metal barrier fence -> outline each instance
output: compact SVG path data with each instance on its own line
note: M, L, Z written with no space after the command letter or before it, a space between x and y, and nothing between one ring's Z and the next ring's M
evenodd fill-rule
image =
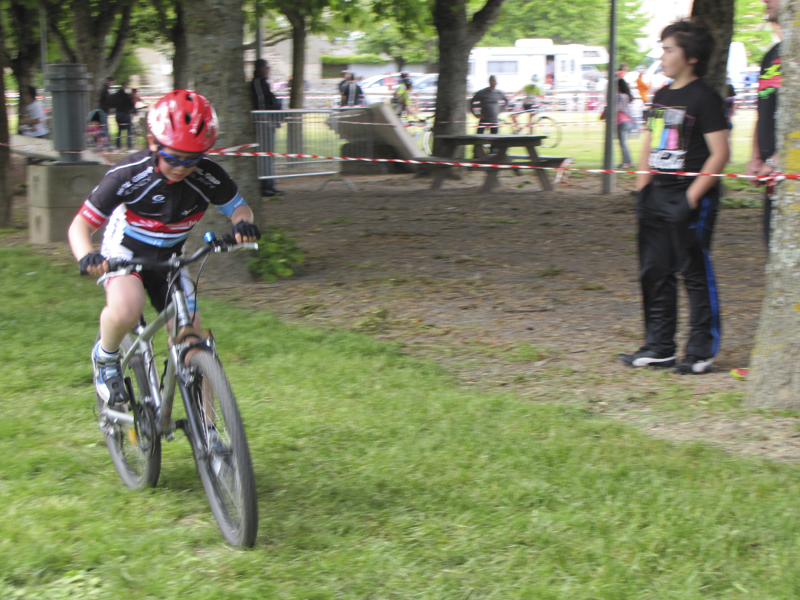
M368 134L368 126L359 122L363 110L357 109L294 109L275 111L252 111L259 151L283 154L295 154L316 155L324 157L372 157L372 136ZM325 158L285 157L257 157L258 179L269 179L321 175L339 176L342 162Z

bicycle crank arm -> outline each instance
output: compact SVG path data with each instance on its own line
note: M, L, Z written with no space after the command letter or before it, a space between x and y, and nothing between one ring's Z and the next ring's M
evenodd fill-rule
M100 414L108 420L114 423L123 422L123 423L132 424L134 423L134 418L132 414L128 413L123 413L113 410L109 408L105 408Z

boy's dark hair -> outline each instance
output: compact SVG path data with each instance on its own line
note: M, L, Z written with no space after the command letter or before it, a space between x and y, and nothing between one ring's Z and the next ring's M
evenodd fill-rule
M27 87L27 91L28 95L35 100L36 100L36 89L34 86L28 85Z
M682 20L671 24L662 31L661 36L662 41L670 37L674 38L678 46L682 48L686 59L698 59L693 66L693 73L699 77L704 77L707 72L716 47L716 40L714 34L708 26L696 21Z

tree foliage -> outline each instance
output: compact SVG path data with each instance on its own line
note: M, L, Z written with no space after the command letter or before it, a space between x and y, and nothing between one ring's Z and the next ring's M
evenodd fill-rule
M772 28L764 22L764 0L736 0L735 7L735 20L733 40L744 43L748 58L751 63L759 64L767 50L772 46Z
M397 65L399 69L403 69L405 64L425 64L432 65L438 62L438 56L437 39L435 31L429 23L424 27L410 29L403 26L394 19L387 20L372 20L364 29L364 36L359 41L357 45L358 50L362 52L389 55Z
M49 32L55 37L64 61L86 65L92 81L95 94L99 93L105 78L116 69L122 58L125 46L131 34L131 22L136 0L42 0L47 2L48 25Z
M558 44L608 45L610 6L609 0L574 0L568 3L561 0L506 0L495 23L477 45L484 46L512 46L517 39L528 38L551 38ZM632 65L637 65L643 54L638 48L636 39L642 37L642 28L647 22L647 18L641 11L641 0L630 0L618 4L617 37L619 59Z

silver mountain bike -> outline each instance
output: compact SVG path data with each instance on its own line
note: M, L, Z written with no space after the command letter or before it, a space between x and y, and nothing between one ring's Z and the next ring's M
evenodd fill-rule
M110 272L99 279L98 284L111 276L145 270L164 271L170 283L168 307L148 325L142 317L132 332L126 335L121 345L121 365L129 401L109 407L98 395L99 427L103 434L114 465L122 481L132 490L156 485L161 473L161 439L173 440L175 429L181 429L187 436L213 514L226 541L233 546L252 547L256 540L258 521L255 481L246 435L236 401L216 351L213 334L195 329L186 294L181 284L181 268L213 253L244 248L257 249L257 244L236 244L230 235L218 240L211 232L205 234L206 244L188 258L174 256L162 262L134 258L129 260L109 260ZM152 341L157 331L172 323L168 355L163 374L159 377ZM172 420L173 402L176 387L180 390L186 414L186 419Z

